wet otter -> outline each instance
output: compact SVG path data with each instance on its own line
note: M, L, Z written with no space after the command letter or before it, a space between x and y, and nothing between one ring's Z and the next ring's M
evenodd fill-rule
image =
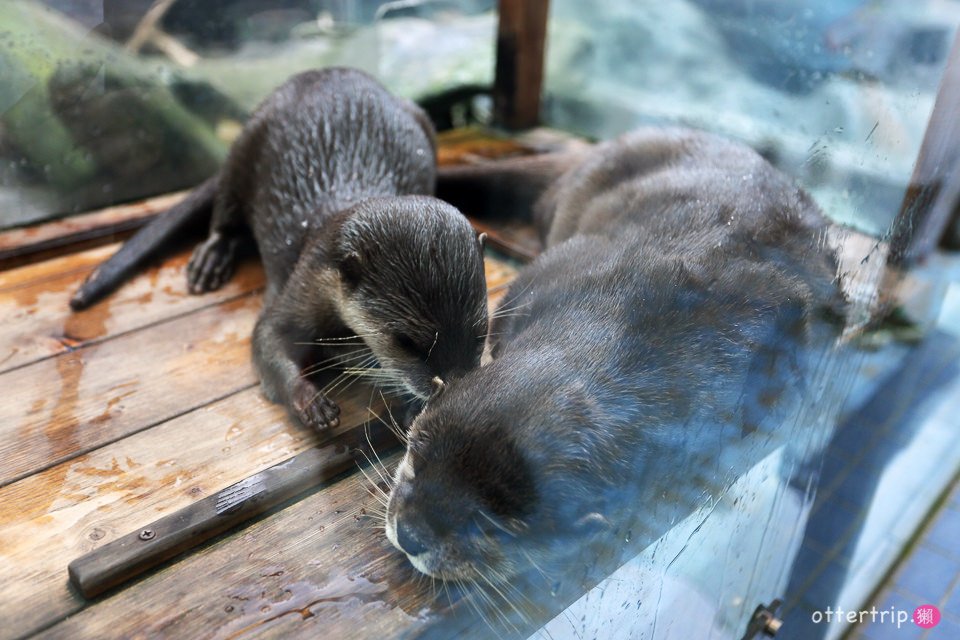
M231 274L240 238L252 231L264 264L267 282L264 307L253 336L254 361L268 398L284 404L307 426L326 427L338 424L339 409L301 370L332 350L321 339L356 336L366 343L380 367L378 379L423 399L438 385L478 364L488 324L481 245L470 225L454 207L424 194L432 193L435 177L435 155L432 126L417 106L393 96L367 74L345 68L304 72L288 80L260 105L233 146L223 169L127 244L87 280L71 302L74 308L83 308L109 291L170 237L212 208L209 238L196 249L188 265L189 291L199 293L219 288Z
M546 249L511 286L491 329L493 360L447 387L412 423L407 451L397 469L386 515L386 536L423 573L448 580L498 584L533 567L547 566L565 549L577 548L591 532L606 529L625 504L633 512L650 510L696 457L713 461L719 448L759 429L768 434L795 409L803 390L804 349L831 343L839 328L817 318L843 312L845 303L838 286L836 258L825 242L826 223L810 197L746 146L692 130L640 130L595 148L572 163L564 156L556 166L570 166L542 195L534 208L546 239ZM477 170L479 182L497 183L497 164ZM505 164L507 172L523 165Z

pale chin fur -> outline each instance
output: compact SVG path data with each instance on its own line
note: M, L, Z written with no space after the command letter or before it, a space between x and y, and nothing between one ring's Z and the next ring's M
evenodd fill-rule
M394 358L389 356L390 346L377 325L368 318L359 307L343 294L341 289L338 301L341 315L347 326L353 329L356 334L364 336L363 340L367 343L382 366L393 371L402 371L403 369ZM430 397L419 390L404 376L397 376L396 381L412 395L418 399L425 400Z
M406 556L414 568L426 575L433 577L441 577L435 575L428 569L428 565L424 557L430 554L423 554L420 556Z

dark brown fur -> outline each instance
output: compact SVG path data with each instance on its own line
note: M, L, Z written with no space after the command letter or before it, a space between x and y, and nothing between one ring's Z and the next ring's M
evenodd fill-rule
M407 454L398 469L387 512L387 535L421 571L444 579L502 581L533 566L546 565L564 543L581 544L586 534L608 524L619 501L684 473L680 460L715 457L718 449L758 429L773 432L802 396L807 350L830 343L838 328L818 318L843 314L845 303L837 285L835 256L826 244L826 223L808 195L748 147L695 131L647 129L598 146L551 185L535 205L548 249L515 280L492 327L493 361L467 375L430 402L412 425ZM656 506L626 498L633 511Z
M419 107L393 96L368 75L350 69L328 69L295 75L269 96L249 119L220 173L188 197L185 205L174 209L154 226L132 240L130 246L154 250L186 220L212 208L209 238L193 253L188 268L189 291L199 293L219 288L231 276L241 238L253 233L268 277L263 310L253 337L254 360L267 396L284 405L305 424L320 427L336 425L340 409L302 371L309 363L331 356L328 344L315 344L318 340L356 335L368 346L379 365L377 378L391 387L425 398L433 391L433 379L455 377L478 364L486 328L486 299L481 249L470 224L452 206L429 196L435 184L435 153L432 127ZM144 255L125 248L86 283L73 301L75 308L87 305L126 277ZM353 360L366 368L371 361Z

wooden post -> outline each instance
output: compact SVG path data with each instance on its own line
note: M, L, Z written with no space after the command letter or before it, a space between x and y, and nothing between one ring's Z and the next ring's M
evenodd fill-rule
M549 0L499 0L499 19L494 87L493 91L495 122L498 126L513 130L533 127L539 123L540 98L543 78L544 57Z
M890 263L898 267L908 267L928 254L941 238L960 199L960 33L954 41L924 138L906 194L892 229Z

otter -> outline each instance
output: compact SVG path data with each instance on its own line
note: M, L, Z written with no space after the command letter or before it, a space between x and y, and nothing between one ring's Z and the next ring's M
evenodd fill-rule
M194 252L187 267L188 289L195 294L217 289L230 277L241 241L252 232L266 272L264 306L253 335L253 359L267 398L286 406L304 425L325 429L339 424L339 408L304 372L307 365L330 358L339 343L362 339L374 358L351 357L353 363L379 364L377 378L391 388L424 400L449 380L478 365L487 330L486 291L481 241L459 210L431 196L436 172L433 128L423 112L412 103L393 96L370 76L355 70L334 68L301 73L286 81L259 106L232 147L223 169L137 235L86 280L70 304L80 310L106 294L173 236L212 210L209 237Z
M540 158L533 170L543 189L533 209L547 247L513 282L491 325L492 360L445 387L412 422L406 451L395 473L386 511L386 536L420 572L445 580L489 585L508 592L518 574L545 567L611 528L624 513L652 513L680 474L693 476L692 459L713 465L721 448L758 432L768 435L798 407L807 370L806 350L833 346L846 303L838 282L836 257L825 241L828 223L807 194L748 147L710 134L682 129L643 129L575 154L556 158L554 181L546 180L548 161ZM462 187L474 173L474 186L510 184L524 167L522 159L454 171L451 178ZM487 202L504 202L503 193Z

